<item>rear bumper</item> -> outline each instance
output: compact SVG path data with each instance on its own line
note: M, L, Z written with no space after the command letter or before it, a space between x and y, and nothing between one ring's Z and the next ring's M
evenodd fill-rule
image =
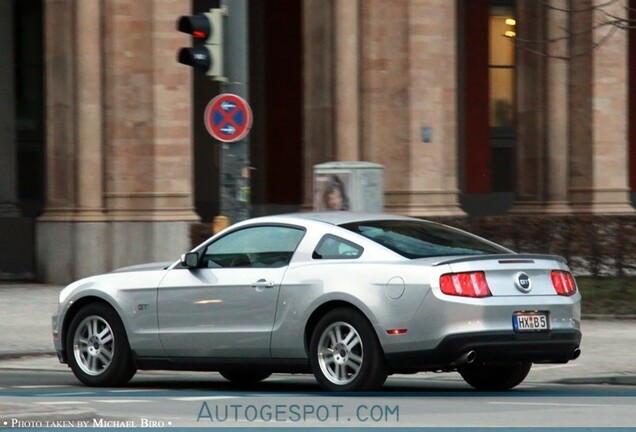
M572 359L573 352L580 346L581 334L579 330L569 329L567 330L556 330L545 333L517 333L513 331L483 332L452 335L445 338L435 348L430 350L387 353L386 358L389 368L395 371L419 371L445 369L453 369L459 365L461 357L472 351L476 354L476 362L503 362L526 361L537 363L565 363Z

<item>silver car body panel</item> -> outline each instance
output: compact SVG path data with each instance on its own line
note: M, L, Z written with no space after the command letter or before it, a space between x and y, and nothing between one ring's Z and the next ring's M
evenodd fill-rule
M170 270L161 283L158 292L158 320L161 342L167 355L173 357L246 357L265 358L270 356L270 340L275 317L280 288L286 268L273 268L181 269Z
M157 327L156 306L157 288L168 270L143 271L139 272L129 272L111 273L87 278L73 283L60 292L60 303L57 314L57 330L62 334L63 324L68 325L70 321L65 321L67 312L76 304L82 304L87 301L97 299L107 302L117 311L126 329L131 347L146 355L165 355L160 343ZM62 339L55 339L55 346L58 351L62 349Z
M210 243L232 231L248 226L262 224L285 224L304 228L306 232L288 265L280 268L218 268L184 269L177 261L164 270L165 263L155 267L129 268L112 273L83 279L70 285L61 292L59 308L54 320L54 332L63 333L63 326L68 325L67 313L76 303L95 298L108 302L122 318L132 350L139 357L172 358L234 358L307 359L306 325L316 311L328 304L347 304L360 310L373 326L386 355L433 350L448 336L505 332L512 333L512 316L519 311L543 311L549 313L550 331L580 331L580 294L567 297L557 295L550 279L550 270L569 270L562 258L543 255L518 255L513 253L500 255L407 259L371 240L334 224L367 220L414 220L406 217L332 212L274 216L249 220L234 225L194 249L199 253ZM484 271L493 296L484 298L450 296L442 293L439 284L440 276L446 273ZM362 255L354 259L313 259L311 255L324 234L335 235L365 248ZM515 286L515 280L522 272L533 282L530 292L522 292ZM57 352L64 353L62 337L54 340ZM386 332L393 329L407 329L403 334L391 335Z

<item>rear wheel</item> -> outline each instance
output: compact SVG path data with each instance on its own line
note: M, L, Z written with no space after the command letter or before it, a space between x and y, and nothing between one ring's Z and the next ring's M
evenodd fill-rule
M257 383L266 379L271 376L271 372L267 371L249 371L227 370L223 370L218 373L229 381L237 384L244 385Z
M117 313L108 305L101 303L92 303L82 308L71 321L66 338L66 348L69 365L77 378L86 385L95 386L115 386L122 385L128 382L136 372L132 359L129 345L123 324Z
M352 309L341 308L332 310L320 319L312 334L310 345L310 364L313 372L319 384L325 389L331 391L371 391L381 387L387 376L383 352L373 328L363 315Z
M526 378L532 366L532 362L521 362L523 363L503 364L470 364L460 367L458 371L466 382L473 387L479 390L496 391L507 390L517 386Z

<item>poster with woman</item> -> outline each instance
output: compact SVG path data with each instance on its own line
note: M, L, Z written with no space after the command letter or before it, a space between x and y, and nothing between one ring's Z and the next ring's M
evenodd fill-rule
M314 210L319 211L345 211L350 209L348 193L349 187L349 173L343 173L333 174L329 173L322 173L315 176L314 193Z

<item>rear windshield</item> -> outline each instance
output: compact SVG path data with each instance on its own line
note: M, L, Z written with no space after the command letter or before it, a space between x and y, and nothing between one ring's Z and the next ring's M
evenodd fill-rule
M442 256L473 255L482 255L508 253L508 250L477 237L449 227L432 223L406 220L378 220L344 224L342 227L362 235L403 256L411 259Z

